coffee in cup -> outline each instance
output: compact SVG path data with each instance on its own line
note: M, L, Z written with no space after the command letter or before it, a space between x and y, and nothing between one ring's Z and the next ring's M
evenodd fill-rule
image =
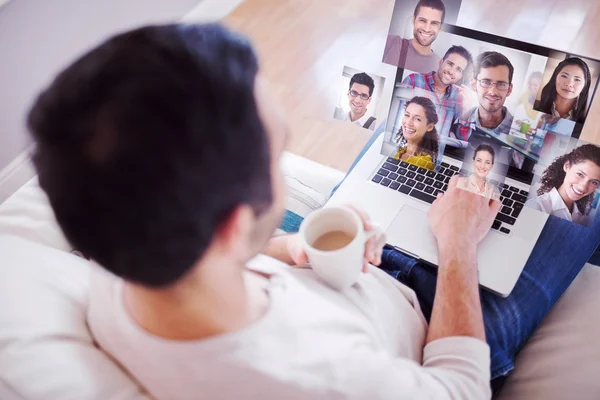
M302 222L299 233L302 246L307 255L313 271L327 284L337 290L344 290L356 282L359 277L363 267L366 242L371 237L382 232L377 228L367 233L364 229L363 221L357 213L349 208L336 206L322 208L312 213Z

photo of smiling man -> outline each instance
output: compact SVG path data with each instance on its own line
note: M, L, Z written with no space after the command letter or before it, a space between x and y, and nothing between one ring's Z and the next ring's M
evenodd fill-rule
M375 89L375 81L371 76L363 72L353 74L350 79L345 96L347 99L347 107L336 107L334 114L334 118L340 120L353 123L363 128L375 131L377 117L367 114L368 107L371 103ZM376 77L381 80L383 78Z
M509 133L514 118L505 105L507 97L511 95L513 87L512 82L515 68L507 57L495 51L488 51L479 55L475 64L474 74L471 85L477 96L478 105L471 105L473 99L466 93L461 93L462 115L453 128L452 132L456 138L462 141L468 141L475 127L482 127L492 130L496 133Z
M444 4L441 0L420 0L415 7L412 18L413 32L413 38L403 38L399 35L395 34L388 35L382 62L389 64L416 72L423 73L427 73L433 70L437 70L440 60L440 56L433 51L432 46L442 28L446 14L446 8Z
M425 74L410 74L402 81L402 85L413 88L417 88L424 89L438 107L438 118L441 123L438 126L438 132L440 136L448 136L453 122L461 111L462 107L460 92L463 90L470 90L465 86L456 85L462 81L467 69L471 67L473 62L471 54L468 50L461 46L452 46L446 52L444 56L440 61L437 69Z
M568 153L558 157L545 169L540 179L531 187L538 186L537 190L531 190L530 198L524 205L581 225L587 225L593 220L598 204L598 188L600 184L600 147L592 144L583 144Z

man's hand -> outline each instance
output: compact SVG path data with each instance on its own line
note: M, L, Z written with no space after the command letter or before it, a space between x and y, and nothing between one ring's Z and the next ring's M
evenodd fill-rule
M454 176L449 183L449 187L445 194L440 194L431 207L428 214L430 226L438 242L439 264L436 291L426 343L447 337L466 336L485 340L485 332L479 295L476 246L488 232L500 207L499 200L492 200L456 187L458 177Z
M455 175L448 184L448 189L445 194L440 194L433 204L428 213L428 218L431 229L438 242L438 247L442 252L450 247L463 247L463 245L476 245L483 239L490 229L496 215L500 209L502 203L497 200L492 200L456 187L458 179Z
M384 233L381 233L370 238L367 242L365 248L363 272L367 272L369 263L377 266L381 264L381 257L383 249L386 243L386 237ZM308 258L301 245L298 235L299 234L289 235L288 246L289 253L296 266L308 263ZM375 228L374 227L368 215L364 210L352 205L345 205L360 216L366 233L368 233Z

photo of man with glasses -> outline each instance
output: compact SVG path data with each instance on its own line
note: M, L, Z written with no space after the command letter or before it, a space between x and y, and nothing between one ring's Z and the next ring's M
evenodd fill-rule
M513 117L504 104L507 98L512 92L513 86L512 82L514 73L514 67L507 57L497 52L488 51L479 55L476 60L473 78L470 85L477 94L478 106L472 105L472 97L467 93L461 91L462 115L453 127L453 133L457 139L464 141L468 140L474 127L478 126L492 130L498 133L509 133Z
M350 122L370 130L375 130L376 122L376 117L367 115L367 107L371 102L375 86L374 79L367 74L363 72L352 75L350 80L349 89L347 95L349 102L349 112L344 111L341 107L336 107L334 118L340 120Z

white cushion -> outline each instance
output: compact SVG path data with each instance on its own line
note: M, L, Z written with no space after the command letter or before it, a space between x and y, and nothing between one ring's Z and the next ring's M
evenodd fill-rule
M597 375L600 371L600 313L597 308L600 303L600 268L587 264L554 307L520 353L515 364L515 369L510 375L498 398L500 400L529 400L533 399L558 400L568 399L589 400L600 398L600 379Z
M289 152L284 152L281 158L280 164L283 172L286 177L291 177L300 182L304 185L321 194L327 199L336 185L341 182L345 174L343 172Z
M49 204L47 196L40 188L37 175L23 186L4 202L0 206L0 236L13 236L25 238L36 243L43 244L53 248L69 251L71 247L67 241L57 223L53 212Z
M287 192L286 197L286 214L279 229L275 234L281 234L287 232L293 232L297 231L302 220L305 217L311 212L325 205L331 192L338 183L343 179L344 175L342 172L322 165L306 158L285 151L281 159L281 165L285 180L286 188Z
M23 187L0 207L0 399L44 399L139 399L146 398L134 382L104 353L95 346L86 323L86 314L90 266L89 262L67 252L70 248L60 231L45 196L34 179Z

